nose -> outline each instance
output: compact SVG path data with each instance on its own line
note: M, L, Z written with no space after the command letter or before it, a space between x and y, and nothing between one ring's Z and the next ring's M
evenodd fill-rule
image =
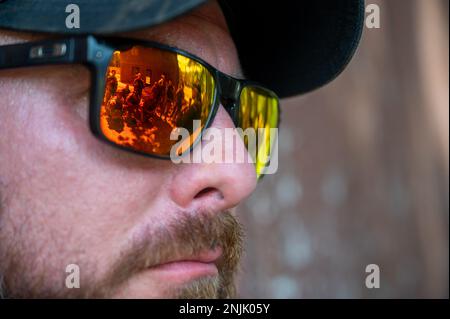
M171 182L170 189L170 195L175 203L184 208L213 210L218 212L235 207L253 192L257 183L255 168L254 164L248 161L222 161L204 162L203 160L196 163L189 163L179 164L174 177ZM234 159L238 159L247 158L247 151L243 142L239 136L234 139L234 144L225 138L225 129L234 129L234 125L232 120L224 108L221 105L211 126L220 133L222 145L222 159L232 154Z

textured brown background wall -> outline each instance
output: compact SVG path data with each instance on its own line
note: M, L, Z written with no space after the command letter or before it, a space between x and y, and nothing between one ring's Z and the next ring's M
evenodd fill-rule
M280 168L277 175L267 177L247 203L238 210L247 230L248 235L240 289L242 297L271 298L301 298L448 297L449 190L448 9L448 0L380 0L366 2L379 4L381 11L381 29L366 29L360 49L349 68L337 81L323 89L304 96L283 101L283 119L280 142ZM381 272L381 289L365 288L365 266L372 263L379 264Z

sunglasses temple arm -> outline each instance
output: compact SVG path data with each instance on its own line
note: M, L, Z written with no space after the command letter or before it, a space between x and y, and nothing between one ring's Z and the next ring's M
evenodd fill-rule
M26 67L45 65L65 64L74 63L86 63L86 38L66 38L68 39L55 40L18 44L4 46L0 46L0 69L8 69Z

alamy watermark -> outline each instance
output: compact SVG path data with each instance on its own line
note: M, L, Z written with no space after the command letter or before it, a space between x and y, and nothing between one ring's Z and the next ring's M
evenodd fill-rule
M380 7L376 4L370 4L366 6L366 11L365 9L366 15L365 24L367 29L380 29L381 27L381 14Z
M66 28L71 29L79 29L80 27L80 9L78 5L76 4L70 4L66 6L65 11L68 14L65 21L66 27Z
M71 289L79 289L80 287L80 268L78 265L74 264L70 264L66 266L66 270L65 270L68 274L66 277L65 284L66 288Z
M378 265L374 264L369 264L368 266L367 264L365 271L370 275L367 275L365 282L366 288L371 289L376 289L380 288L380 269Z
M173 163L178 164L205 163L209 164L216 163L222 164L243 163L251 163L265 168L260 172L263 174L274 174L278 169L278 128L248 128L244 130L241 128L228 128L222 129L211 127L204 130L201 139L190 153L192 141L195 138L196 132L202 132L201 120L193 120L193 129L177 128L172 131L170 138L173 141L180 141L171 146L170 157ZM246 141L246 152L241 152L237 151L237 143L242 143Z

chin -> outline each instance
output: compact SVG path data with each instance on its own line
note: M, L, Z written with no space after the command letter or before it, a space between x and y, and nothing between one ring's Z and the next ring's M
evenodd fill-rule
M233 297L229 295L230 289L224 289L222 286L220 276L208 276L206 277L202 277L178 285L163 283L151 286L147 286L141 282L135 285L129 285L122 289L118 289L117 293L112 296L113 299L200 299L223 298Z

